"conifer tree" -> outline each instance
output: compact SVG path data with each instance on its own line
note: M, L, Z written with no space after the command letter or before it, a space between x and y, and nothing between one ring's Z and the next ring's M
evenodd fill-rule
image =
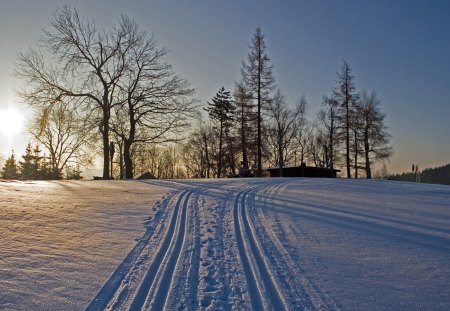
M349 64L344 60L340 71L338 74L337 84L333 92L334 97L338 100L340 107L340 121L345 143L345 156L346 162L347 178L351 178L351 174L350 169L351 169L350 154L351 128L351 116L353 107L358 97L354 81L355 77L352 73L352 70Z
M262 172L262 111L263 109L271 99L271 94L274 89L275 85L274 79L272 73L272 65L270 65L270 59L267 54L264 36L262 33L261 28L258 27L252 39L250 46L249 45L250 51L248 55L247 62L243 62L243 65L241 71L245 88L249 91L253 98L256 102L257 112L257 176L261 176Z
M26 148L25 153L22 157L23 161L19 161L19 165L21 174L22 179L36 179L37 177L37 167L36 163L35 158L31 144L29 143Z
M11 156L7 159L2 170L2 175L1 175L3 179L17 179L19 174L19 173L14 152L13 150Z
M224 134L232 124L232 122L234 119L234 112L236 108L232 101L231 96L229 91L225 91L223 86L216 94L212 100L212 103L208 101L208 106L205 110L208 112L211 119L218 124L219 128L219 147L218 164L217 177L220 178L221 177L223 160L223 142Z

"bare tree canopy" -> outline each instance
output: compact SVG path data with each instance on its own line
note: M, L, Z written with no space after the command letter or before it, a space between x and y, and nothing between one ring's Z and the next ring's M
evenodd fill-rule
M391 136L387 131L387 128L384 121L386 115L381 111L381 102L376 93L373 91L369 94L363 90L361 100L357 107L358 116L359 116L362 129L362 138L364 149L366 176L368 178L372 178L371 166L373 161L377 161L389 159L392 155L393 151L389 143Z
M69 6L64 6L53 12L49 28L45 30L41 39L42 48L46 53L34 49L19 53L16 65L16 76L24 80L26 86L20 93L25 102L31 105L51 106L68 98L80 98L84 106L92 111L92 121L97 123L103 141L103 179L110 179L109 155L110 135L113 113L129 117L129 129L136 125L144 125L148 128L157 130L139 134L139 139L143 141L156 140L166 133L168 129L160 131L160 125L165 124L158 115L168 115L167 122L175 127L183 123L183 119L178 112L188 111L191 102L183 97L193 93L186 81L173 74L169 65L161 61L167 50L157 48L156 42L152 37L148 39L146 33L139 28L135 21L123 16L115 26L105 30L99 30L93 21L80 16L76 9ZM129 130L128 139L134 143L133 130ZM175 114L167 113L176 110ZM127 109L129 113L120 110Z
M268 105L269 122L268 131L268 136L269 144L274 151L272 154L272 163L280 169L280 176L282 176L282 167L285 166L285 162L293 157L295 149L295 139L302 124L303 124L306 110L306 100L303 98L299 100L293 109L290 109L287 104L285 99L280 90L277 90L273 98Z

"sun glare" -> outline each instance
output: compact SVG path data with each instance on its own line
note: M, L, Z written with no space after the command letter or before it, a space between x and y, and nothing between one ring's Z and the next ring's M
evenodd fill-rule
M6 136L7 138L11 138L15 135L19 133L23 128L25 119L23 115L15 109L10 107L10 108L4 110L0 110L0 134Z

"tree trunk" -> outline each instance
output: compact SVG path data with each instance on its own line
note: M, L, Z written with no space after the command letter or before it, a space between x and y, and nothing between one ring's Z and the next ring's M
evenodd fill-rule
M131 154L131 142L128 140L124 140L124 154L125 174L125 178L128 179L132 179L133 177L133 164Z
M123 141L119 142L119 176L119 177L121 180L124 179L124 168L123 151Z
M281 131L282 130L278 129L279 134L278 137L278 149L278 159L279 173L279 177L283 177L283 175L282 168L284 164L283 153L282 136Z
M371 173L370 160L369 156L369 152L370 148L368 135L367 131L366 131L364 139L365 155L365 161L366 173L366 177L367 179L371 179L372 178Z
M206 170L206 178L210 178L210 162L209 157L208 146L207 142L206 133L204 136L205 152Z
M242 107L241 124L241 141L242 147L243 167L246 171L249 167L246 142L245 131L244 110Z
M330 129L330 139L329 150L330 156L329 154L330 164L330 169L333 170L334 168L334 122L332 118L331 120ZM331 117L333 118L333 116Z
M355 149L355 153L354 157L355 163L354 167L355 169L355 178L358 178L358 151L359 153L358 142L357 135L358 134L354 133L355 137L354 136Z
M223 135L223 122L220 122L220 126L219 143L219 153L218 166L218 170L217 177L220 178L221 178L222 166L222 153Z
M350 165L350 135L349 116L349 105L348 94L346 94L346 100L345 104L346 108L346 158L347 174L347 178L351 178Z
M262 123L261 116L261 76L262 72L261 63L261 42L258 42L258 60L257 91L257 108L258 112L257 121L257 128L258 126L257 133L257 168L258 172L257 173L257 177L261 177L262 175L262 136L261 121Z
M109 111L107 114L104 110L103 117L103 122L101 131L103 144L103 156L104 160L103 165L103 179L105 180L110 179L110 168L109 153L110 155L109 146Z

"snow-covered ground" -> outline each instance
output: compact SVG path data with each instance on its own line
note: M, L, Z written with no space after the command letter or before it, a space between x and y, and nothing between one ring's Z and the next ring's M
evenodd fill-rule
M0 310L138 310L142 309L193 310L284 310L357 310L450 310L450 187L382 181L272 178L268 179L240 179L160 181L0 182Z

